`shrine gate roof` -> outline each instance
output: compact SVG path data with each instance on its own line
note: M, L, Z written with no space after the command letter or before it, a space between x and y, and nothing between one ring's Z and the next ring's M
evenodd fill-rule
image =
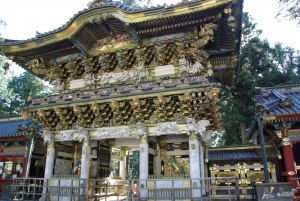
M35 59L52 60L69 55L83 53L90 55L105 51L115 51L119 48L113 50L103 49L99 49L99 41L103 43L107 39L111 39L111 37L126 35L134 39L135 44L128 45L133 49L143 47L170 40L181 40L180 37L198 30L199 31L204 24L212 23L218 25L212 40L205 44L205 50L209 52L211 60L221 60L225 58L236 56L235 61L232 61L234 66L228 74L224 73L218 81L222 80L226 85L231 85L234 78L234 72L237 65L237 60L240 42L241 30L242 0L221 0L217 1L213 0L203 0L201 1L188 1L169 6L161 6L139 9L127 7L119 3L108 1L96 1L87 8L77 13L64 25L54 30L37 35L33 38L26 40L4 40L0 46L0 51L27 70L37 74L25 65L30 60ZM216 71L222 71L228 67L220 65L214 69L216 76L220 76ZM98 45L98 50L95 49L95 45ZM45 75L37 75L43 78Z
M299 114L300 112L300 85L289 85L291 86L269 87L265 88L261 88L259 94L255 96L256 113L260 114L263 116L269 116L273 118L271 119L277 120L281 120L283 117L287 120L296 120L300 118Z
M42 128L41 127L38 123L37 123L30 119L27 120L19 118L13 118L4 118L0 119L0 138L14 137L25 136L27 135L30 128L33 128L37 130Z

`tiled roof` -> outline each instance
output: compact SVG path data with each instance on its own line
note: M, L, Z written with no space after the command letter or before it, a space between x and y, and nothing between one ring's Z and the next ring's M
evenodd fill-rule
M261 88L260 93L260 94L255 96L256 108L256 113L263 115L284 116L288 116L299 115L300 113L300 85L292 85L294 86L275 87L265 88Z
M209 148L208 153L208 159L210 162L219 161L225 161L232 160L230 161L248 160L252 160L250 161L261 159L262 157L262 151L260 146L255 145L255 146L236 147L220 148ZM278 152L276 148L272 146L267 146L266 149L267 154L268 158L277 158L278 156Z
M6 118L4 119L0 119L0 138L8 137L12 137L26 135L27 131L27 129L22 129L22 125L24 127L31 125L35 127L38 131L41 127L41 126L37 124L37 123L30 119L29 120L25 120L20 118L16 118L10 119L11 118Z

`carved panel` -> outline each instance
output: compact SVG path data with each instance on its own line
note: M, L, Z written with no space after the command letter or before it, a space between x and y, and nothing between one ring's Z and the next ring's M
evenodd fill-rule
M96 178L97 174L97 161L90 161L90 162L89 177L92 178Z
M91 135L93 139L101 139L118 138L125 138L130 137L131 131L131 129L127 126L120 126L116 127L112 127L100 128L95 131L91 132Z
M169 134L178 134L179 130L179 127L176 122L167 122L163 123L158 123L156 127L156 131L158 135Z
M60 159L56 159L55 161L54 174L57 175L69 175L72 171L72 161L70 160Z

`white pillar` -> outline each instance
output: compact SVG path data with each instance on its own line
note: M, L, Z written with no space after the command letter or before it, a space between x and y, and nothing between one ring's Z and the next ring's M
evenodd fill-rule
M153 165L154 171L154 175L157 176L161 176L161 155L160 144L158 141L156 144L156 151L157 155L155 156L154 157Z
M199 142L200 159L200 176L201 178L205 178L206 177L205 172L205 168L204 153L204 147L203 147L201 142Z
M120 162L119 175L123 181L124 180L126 179L126 151L125 147L121 147L120 154Z
M44 143L47 143L47 152L45 168L44 176L46 184L49 184L50 180L46 181L51 178L53 173L55 156L55 146L54 137L52 133L50 131L44 130L43 135L44 139ZM47 187L43 187L43 194L41 198L38 200L42 201L45 201L46 199Z
M192 187L195 188L199 188L197 189L193 189L192 192L192 197L200 197L200 193L201 191L199 190L200 184L200 179L199 181L200 175L200 166L199 168L200 161L200 157L199 153L200 153L199 143L196 136L195 132L190 132L189 139L189 150L190 168L190 177L192 180Z
M149 153L148 148L149 148L147 136L145 135L140 137L140 144L139 169L139 173L140 185L139 183L140 191L140 197L148 197L148 193L147 189L142 189L147 187L146 184L147 184L146 180L148 179L149 171Z
M204 152L204 148L201 142L199 142L200 159L200 177L202 178L201 187L202 188L201 191L201 195L205 194L206 192L205 188L206 180L204 179L206 176L205 171L205 167Z
M80 178L83 179L89 179L89 175L90 159L90 149L91 151L90 147L89 140L85 140L84 139L82 148L81 163L81 167Z

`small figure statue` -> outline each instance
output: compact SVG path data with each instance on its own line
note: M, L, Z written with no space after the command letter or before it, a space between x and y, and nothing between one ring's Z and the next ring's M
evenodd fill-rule
M206 74L209 81L209 83L214 82L214 74L212 68L212 66L209 60L207 66L207 70Z
M187 72L188 70L188 60L187 62L186 58L183 57L179 59L179 67L181 75L183 72Z
M81 161L82 160L78 159L75 164L73 169L72 172L74 174L80 175L81 169Z
M138 77L140 82L142 78L146 78L148 81L149 75L148 69L145 65L145 61L138 61Z
M63 83L59 77L58 79L54 80L51 84L55 87L53 88L54 92L55 92L59 93L64 90L64 81Z
M201 72L204 68L200 62L198 61L197 60L194 64L190 64L189 71L189 73L193 74L200 73L201 73Z

